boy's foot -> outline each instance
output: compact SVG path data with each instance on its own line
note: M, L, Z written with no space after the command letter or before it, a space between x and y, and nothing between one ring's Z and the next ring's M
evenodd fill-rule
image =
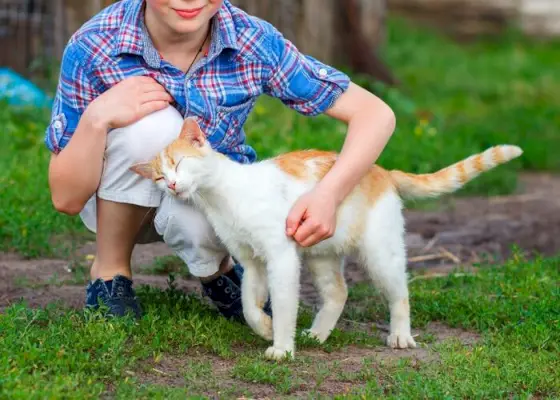
M240 322L245 322L243 314L241 295L241 282L243 275L243 269L237 262L231 271L209 282L202 283L203 293L211 299L218 309L221 314L227 318L231 318ZM268 315L272 316L270 304L270 300L268 300L263 309Z
M128 313L133 314L136 318L140 318L142 313L138 300L132 287L132 281L124 276L118 275L111 280L106 281L99 279L89 283L86 289L86 307L90 308L97 309L101 303L109 308L108 315L115 316L124 316Z
M241 281L243 277L243 273L244 271L243 267L239 264L237 260L234 259L235 264L233 270L234 270L239 282L238 284L241 289ZM263 311L272 318L272 313L270 296L269 296L263 308Z

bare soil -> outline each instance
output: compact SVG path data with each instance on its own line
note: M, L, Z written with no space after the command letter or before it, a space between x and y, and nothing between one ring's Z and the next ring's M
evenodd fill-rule
M552 256L560 254L560 176L549 174L526 174L521 177L520 193L499 197L449 197L432 210L406 210L407 232L406 238L409 260L408 267L410 271L426 274L445 274L459 266L475 271L478 264L490 264L502 261L510 256L514 245L529 256L537 254ZM12 303L24 299L31 307L42 307L55 301L70 307L82 307L85 295L84 285L69 268L69 260L43 259L26 260L14 254L0 254L0 310ZM167 277L148 274L145 267L159 257L171 254L164 243L138 245L133 254L134 278L136 285L145 284L163 288L167 286ZM365 280L365 274L359 266L351 261L345 271L349 285ZM316 293L308 275L303 273L302 298L308 304L316 302ZM187 291L200 291L199 282L189 278L177 278L177 286ZM87 263L86 255L95 253L95 243L88 243L79 250L80 261Z
M284 391L281 377L275 377L278 386L249 380L241 374L236 374L235 368L237 359L223 359L203 351L192 350L184 354L165 355L157 361L147 360L135 371L128 371L129 375L134 376L140 383L190 389L210 398L242 398L248 391L253 399L274 399L286 397L295 398L326 396L330 397L354 391L365 385L366 380L377 379L387 379L380 367L393 364L402 359L409 359L410 365L415 368L422 364L437 361L437 353L432 351L432 347L450 338L457 340L465 347L473 346L480 338L477 334L447 327L441 324L431 323L422 331L414 331L414 334L430 334L435 338L429 343L420 343L416 349L393 350L383 346L368 348L349 346L339 351L325 353L319 349L299 351L293 364L288 364L291 374L286 380L289 385ZM197 364L205 365L208 372L196 368ZM243 349L239 349L240 357L244 353Z

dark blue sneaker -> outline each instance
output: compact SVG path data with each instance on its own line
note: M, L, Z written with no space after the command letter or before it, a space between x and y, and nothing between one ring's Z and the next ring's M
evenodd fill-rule
M238 278L239 282L238 284L241 289L241 281L243 277L244 268L234 259L235 264L233 268L233 270ZM270 296L269 296L263 308L263 311L268 315L272 317L272 313Z
M98 309L101 303L109 308L108 315L113 316L125 316L128 312L140 319L142 312L138 300L132 287L132 281L124 276L118 275L111 280L106 281L99 279L88 284L86 290L86 307L96 309Z
M202 283L203 293L210 298L224 317L233 319L241 322L245 322L243 314L241 295L241 282L243 275L243 268L236 262L232 270L210 282ZM263 310L269 315L272 315L270 304L270 300L268 300Z

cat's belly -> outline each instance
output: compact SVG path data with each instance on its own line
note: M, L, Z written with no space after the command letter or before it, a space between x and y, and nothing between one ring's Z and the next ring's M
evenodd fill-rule
M227 249L233 256L240 257L244 255L248 255L253 258L265 259L267 243L262 239L266 236L265 229L257 229L258 227L247 225L238 220L233 220L233 217L229 218L217 216L212 216L211 221L217 235L223 243Z

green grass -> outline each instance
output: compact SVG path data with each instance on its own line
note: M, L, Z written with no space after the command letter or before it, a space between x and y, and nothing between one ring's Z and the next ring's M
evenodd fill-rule
M325 346L298 338L297 360L277 363L266 361L261 355L268 344L258 338L246 326L221 319L196 297L189 297L171 287L165 291L145 287L139 292L147 314L138 323L128 319L106 321L97 314L65 310L55 305L43 310L34 310L15 304L0 315L0 398L98 398L105 394L118 398L180 398L220 392L224 399L267 390L272 397L289 396L302 391L314 397L328 384L349 387L347 398L379 397L394 398L557 398L560 394L560 311L557 304L560 299L560 259L540 259L530 262L517 257L498 268L481 268L478 275L413 281L410 286L414 328L422 328L432 320L479 333L479 339L469 346L453 338L437 343L428 335L424 336L430 344L431 357L420 361L409 358L380 360L375 350L383 347L376 333L366 334L363 328L336 330ZM376 322L387 322L386 310L375 291L363 285L352 290L344 318L353 318L364 326ZM364 350L363 360L354 362L354 368L348 370L345 352L350 347ZM305 309L299 321L299 330L309 325L311 314Z
M379 161L384 167L423 173L436 170L495 144L508 143L521 145L525 152L522 158L482 176L463 189L460 194L497 194L508 193L516 189L518 168L560 170L560 160L554 152L560 147L560 116L556 110L560 101L560 80L556 63L560 54L558 43L540 43L511 35L462 46L425 29L416 28L396 18L390 18L388 28L388 42L383 50L383 56L401 82L400 88L385 88L360 77L355 77L357 82L369 88L386 100L395 110L398 120L396 132ZM0 205L0 251L15 250L26 256L54 255L67 257L72 249L67 238L85 235L78 218L70 218L56 213L50 202L47 180L49 154L43 144L43 134L50 112L43 110L17 111L0 102ZM309 118L298 115L271 98L261 98L246 125L248 139L262 159L292 149L311 148L339 150L344 140L344 126L326 117Z

